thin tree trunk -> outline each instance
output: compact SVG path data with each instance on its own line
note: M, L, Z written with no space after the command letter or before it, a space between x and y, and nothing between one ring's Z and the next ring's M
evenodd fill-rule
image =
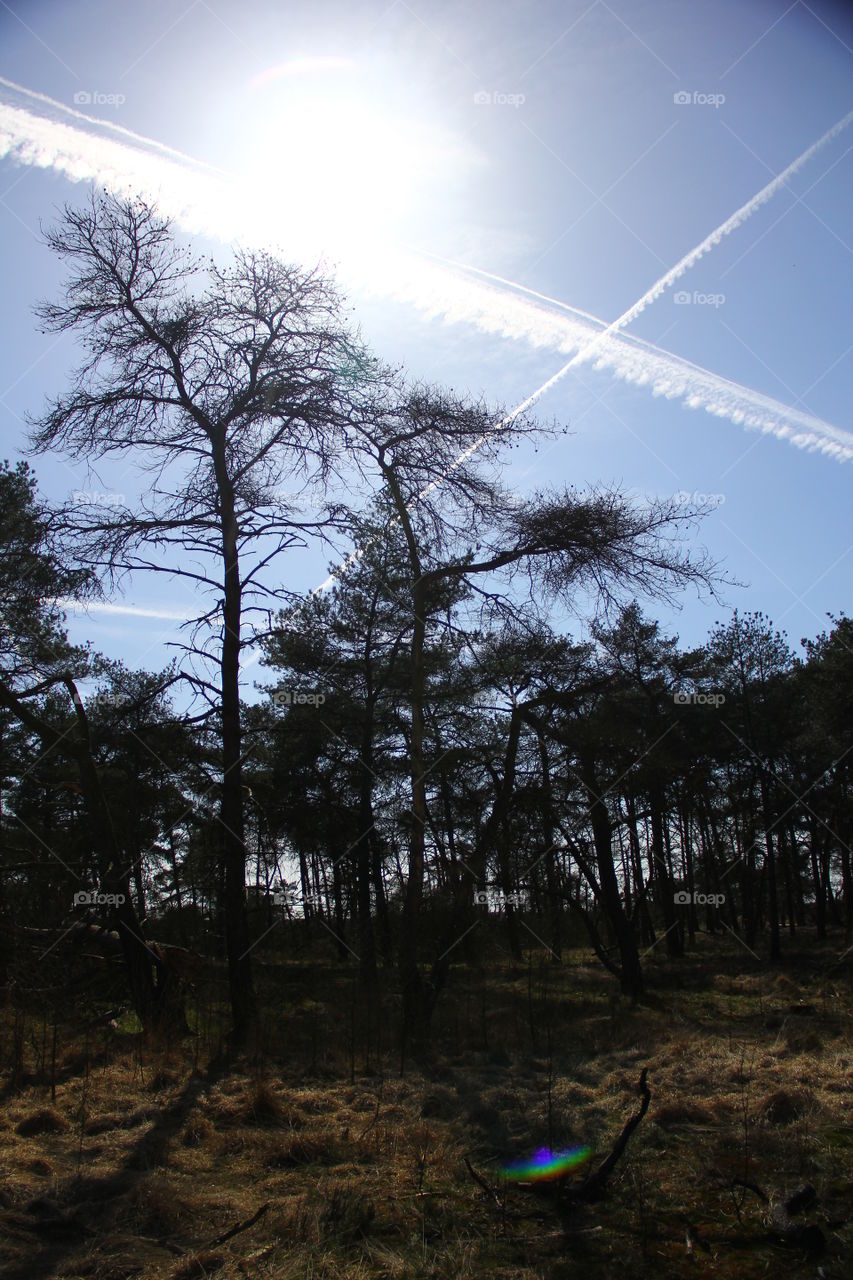
M623 993L635 999L642 995L643 985L642 969L636 941L630 921L625 914L619 890L612 854L612 826L605 802L601 797L602 790L591 753L584 750L580 757L582 777L588 793L588 803L598 866L599 879L603 898L602 905L613 930L620 956L620 982Z
M638 918L640 922L642 939L644 948L651 948L657 939L648 902L648 889L652 879L651 870L648 884L644 881L635 796L630 787L626 792L626 804L628 823L629 841L634 869L635 893L639 902Z
M770 928L770 963L778 963L781 957L781 952L776 869L776 853L771 832L771 819L766 782L762 767L759 782L766 854L765 866L767 871L768 901Z
M177 920L178 935L181 945L188 947L186 923L184 916L180 878L178 870L177 856L174 831L171 827L168 833L169 851L169 863L172 879L172 887L175 897Z
M433 1004L418 965L418 953L424 872L426 820L426 792L424 748L426 678L424 660L426 633L426 591L417 544L408 508L391 465L381 456L379 461L406 539L411 575L412 635L410 651L410 698L411 730L409 748L411 792L411 820L409 832L409 855L402 915L402 935L400 943L400 967L403 991L403 1016L401 1070L409 1042L419 1052L429 1049L429 1026Z
M376 950L371 909L370 881L371 877L371 834L374 824L372 797L374 780L373 759L373 725L374 705L372 697L368 696L365 712L365 727L362 737L360 757L361 776L359 787L358 838L355 853L360 971L362 982L371 987L377 979L376 962Z
M334 857L332 867L332 890L336 940L338 957L342 961L346 959L349 953L348 949L345 943L345 923L343 903L342 866L342 857L345 850L343 850Z
M214 461L220 501L224 579L223 632L220 673L222 702L221 719L223 775L220 812L224 880L224 915L234 1044L240 1047L248 1042L256 1020L246 900L246 853L244 831L242 772L242 732L239 685L242 589L238 552L238 530L233 489L225 464L225 441L220 438L215 449Z
M791 833L789 829L784 832L780 829L778 846L782 865L785 894L785 899L788 917L788 928L791 938L795 937L797 925L795 917L795 907L792 868L793 854L793 844L791 840Z
M844 909L845 927L848 937L853 931L853 871L851 871L850 836L853 827L840 811L836 816L835 826L839 833L840 839L842 874L842 889Z
M562 919L561 903L559 898L556 872L555 831L553 804L553 792L551 780L550 763L545 737L541 731L537 731L537 738L542 774L542 833L545 852L544 862L547 891L547 915L549 920L551 945L554 959L559 962L562 954L561 923Z
M682 956L684 950L682 932L675 907L673 882L665 845L664 824L664 804L663 789L656 779L649 790L650 812L652 835L652 855L655 866L655 878L663 913L668 955L675 957Z
M803 863L801 847L798 843L796 827L792 822L789 828L790 855L795 897L796 921L799 928L805 927L806 920L805 909L805 895L803 879Z
M818 938L822 940L826 938L826 898L819 853L819 839L817 818L813 815L810 819L809 827L810 831L809 845L815 900L815 911L817 934Z

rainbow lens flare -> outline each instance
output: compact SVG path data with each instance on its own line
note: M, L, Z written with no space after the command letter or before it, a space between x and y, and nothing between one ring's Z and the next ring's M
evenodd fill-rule
M500 1176L505 1179L516 1181L545 1181L558 1179L570 1170L585 1162L592 1154L591 1147L581 1146L557 1153L545 1148L536 1151L532 1158L507 1165L501 1171Z

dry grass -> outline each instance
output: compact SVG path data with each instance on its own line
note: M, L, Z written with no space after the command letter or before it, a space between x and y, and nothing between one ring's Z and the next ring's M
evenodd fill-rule
M692 1103L686 1102L671 1103L658 1108L651 1112L651 1119L664 1129L681 1125L704 1126L711 1126L714 1122L714 1117L707 1109Z
M33 1112L18 1122L14 1130L21 1137L31 1137L40 1135L61 1133L69 1128L68 1120L52 1107L43 1107Z
M441 1049L429 1070L398 1076L392 1036L384 1059L373 1050L370 1070L311 1043L317 1061L295 1057L233 1064L229 1072L171 1048L119 1043L102 1062L84 1061L57 1084L54 1104L45 1085L34 1083L8 1099L0 1132L0 1269L15 1280L38 1276L190 1280L193 1276L387 1280L553 1280L703 1275L742 1280L765 1275L815 1276L816 1260L767 1240L764 1203L740 1184L753 1182L772 1200L810 1180L820 1197L812 1216L827 1236L826 1274L841 1276L853 1242L849 1208L853 1186L851 986L841 978L826 993L794 967L781 980L766 973L705 976L701 951L677 969L660 960L651 971L649 1001L636 1007L615 999L599 971L569 955L564 969L546 973L532 997L528 973L496 969L484 995L455 974L438 1031ZM647 1065L654 1103L615 1174L606 1199L562 1220L552 1197L499 1184L499 1165L546 1145L590 1145L599 1159L635 1106L640 1067ZM463 1156L497 1189L497 1201L470 1179ZM219 1236L269 1206L254 1225L218 1245ZM687 1224L702 1243L688 1259L684 1243ZM330 995L328 1027L342 1024Z

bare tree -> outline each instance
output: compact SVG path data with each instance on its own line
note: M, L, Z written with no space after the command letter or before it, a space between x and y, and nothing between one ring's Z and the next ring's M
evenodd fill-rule
M244 752L240 699L240 654L268 626L271 609L293 593L267 580L281 553L323 533L336 517L328 508L305 519L293 494L324 483L332 463L338 429L350 414L353 354L359 347L343 325L339 295L323 276L284 265L266 254L237 254L227 270L198 259L176 242L169 223L145 204L105 194L81 209L65 208L63 220L47 233L47 244L72 268L63 300L42 305L38 315L49 332L75 331L86 355L71 387L33 421L33 450L55 449L91 466L112 455L124 459L152 482L135 505L105 506L95 501L68 505L62 520L76 563L111 583L139 570L180 579L207 602L189 605L188 636L181 646L181 674L205 705L200 718L216 722L223 752L220 804L227 954L235 1040L245 1042L255 1016L245 892L244 794L240 776Z

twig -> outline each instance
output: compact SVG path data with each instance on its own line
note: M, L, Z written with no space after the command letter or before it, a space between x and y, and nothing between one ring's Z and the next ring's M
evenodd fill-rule
M203 1247L208 1248L221 1245L254 1225L270 1208L270 1202L267 1202L250 1218L243 1222L238 1224L223 1234L209 1242Z
M490 1197L494 1199L498 1207L502 1207L496 1189L491 1185L479 1174L473 1168L467 1156L462 1157L469 1173L472 1178Z
M505 1197L501 1198L496 1187L490 1184L475 1170L466 1155L463 1159L471 1177L486 1193L494 1202L502 1217L505 1226L506 1220L523 1221L540 1215L520 1214L507 1208Z
M640 1108L626 1123L608 1155L595 1172L578 1185L565 1188L562 1198L564 1204L573 1204L595 1198L602 1193L609 1178L616 1164L622 1155L632 1134L646 1114L651 1098L651 1094L647 1084L648 1068L643 1068L638 1082L637 1091L642 1097Z
M729 1180L728 1187L730 1190L737 1186L753 1192L764 1204L770 1204L769 1198L763 1190L755 1183L744 1179L737 1178Z
M384 1081L380 1082L377 1095L375 1111L373 1116L366 1126L358 1135L358 1140L363 1139L370 1130L374 1127L377 1122L379 1117Z

